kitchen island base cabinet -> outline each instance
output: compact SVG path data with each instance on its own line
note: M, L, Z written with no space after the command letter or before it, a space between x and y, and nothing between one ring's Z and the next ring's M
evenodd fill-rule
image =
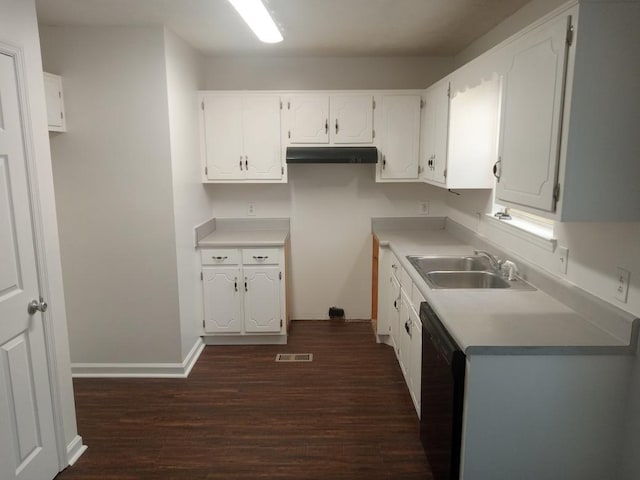
M629 377L634 356L584 355L467 355L467 374L465 393L461 480L489 479L494 480L535 479L596 480L615 478L617 453L622 441L620 437L624 420L626 383Z
M245 248L241 249L202 249L202 273L204 308L203 336L205 344L242 344L287 343L285 314L286 314L284 248L268 248L260 249Z

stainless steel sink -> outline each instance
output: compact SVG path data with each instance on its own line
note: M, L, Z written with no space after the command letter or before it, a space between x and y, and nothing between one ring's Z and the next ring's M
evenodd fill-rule
M467 256L407 256L408 260L416 269L420 273L424 272L426 273L434 271L491 271L491 265L489 260L486 256L473 255Z
M434 271L426 274L426 281L434 288L442 289L461 288L510 288L511 286L509 281L494 273L486 271Z
M409 261L432 289L504 289L527 290L537 290L532 286L517 276L514 280L508 280L492 267L491 263L487 257L476 255L468 256L406 256Z

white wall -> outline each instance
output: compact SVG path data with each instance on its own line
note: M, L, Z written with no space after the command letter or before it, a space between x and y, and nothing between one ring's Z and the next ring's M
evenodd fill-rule
M427 200L431 203L431 215L443 214L444 194L440 189L420 184L376 184L374 167L370 165L294 165L288 167L289 182L285 185L207 185L213 201L213 214L217 217L246 217L248 201L255 202L258 217L291 217L292 280L292 319L312 319L327 318L328 308L335 305L344 308L347 318L366 319L371 316L371 217L386 216L417 216L419 202ZM424 88L451 71L452 58L434 57L375 58L343 58L321 57L287 58L222 57L206 59L206 90L243 89L267 90Z
M158 27L42 27L44 69L63 76L68 132L51 136L51 144L67 302L72 362L77 363L128 363L181 362L176 252L164 42L164 28Z
M200 324L202 317L202 299L198 294L201 289L201 283L198 275L200 259L194 246L193 235L193 227L209 219L211 215L211 201L201 181L197 92L203 85L202 59L198 53L172 31L165 29L165 47L172 173L178 282L182 357L183 361L199 338Z
M76 438L77 430L70 363L66 313L60 259L60 249L58 239L58 229L54 197L50 151L47 131L41 56L34 0L0 0L0 40L22 47L28 106L27 119L27 135L31 136L34 157L36 162L38 191L42 216L42 230L44 239L45 259L48 281L48 297L49 309L47 313L48 320L52 322L55 340L59 385L65 446L67 446Z
M292 280L292 319L327 319L328 308L335 305L344 308L348 319L369 319L371 314L371 217L398 216L418 216L418 203L427 199L430 203L430 215L444 214L444 193L441 189L421 184L376 184L374 165L293 165L288 167L289 183L285 185L209 185L213 201L213 214L217 217L246 217L248 201L255 202L257 217L291 217Z
M297 89L366 89L425 88L448 73L453 69L453 59L449 57L301 57L292 58L271 57L209 57L206 63L206 81L207 89L233 90L239 89L274 90Z

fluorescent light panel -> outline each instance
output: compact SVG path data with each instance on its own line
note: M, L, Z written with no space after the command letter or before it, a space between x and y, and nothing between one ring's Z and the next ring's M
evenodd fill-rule
M283 38L278 28L270 15L261 0L229 0L229 1L260 40L266 43L276 43L281 42Z

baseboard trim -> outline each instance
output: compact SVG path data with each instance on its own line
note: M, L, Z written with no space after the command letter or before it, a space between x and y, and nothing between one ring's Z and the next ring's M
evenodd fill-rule
M287 344L287 335L237 335L233 336L229 335L206 335L201 338L206 345L280 345Z
M201 338L198 338L182 363L74 363L71 365L72 369L72 377L77 378L187 378L193 367L204 349L205 345Z
M82 437L77 434L74 439L68 444L66 448L67 456L67 462L68 466L72 466L88 448L83 442Z

